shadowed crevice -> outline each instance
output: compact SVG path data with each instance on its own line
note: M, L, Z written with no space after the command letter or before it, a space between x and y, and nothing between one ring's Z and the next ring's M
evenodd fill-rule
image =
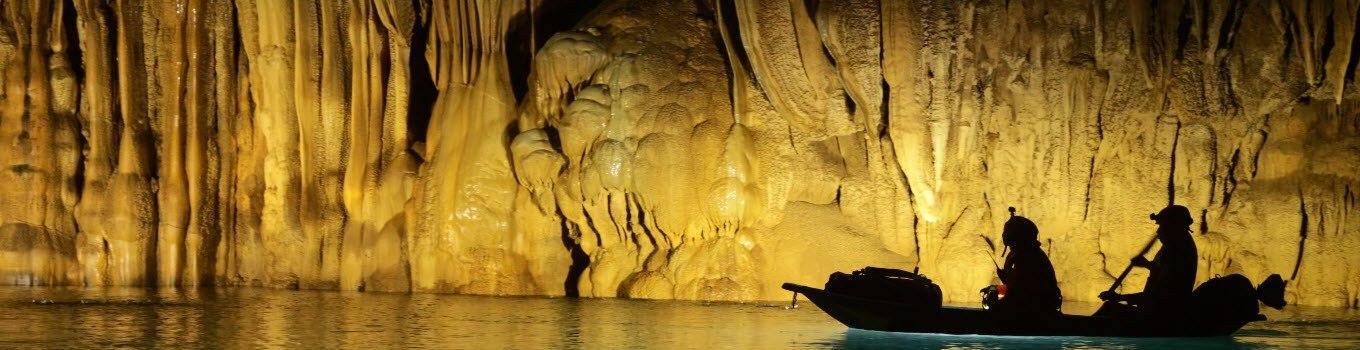
M1290 278L1291 281L1296 279L1303 259L1305 250L1309 223L1309 217L1307 211L1306 203L1303 194L1302 189L1299 190L1300 213L1301 217L1300 236L1298 247L1298 253L1296 259L1296 263Z
M579 282L584 270L590 265L590 258L582 249L575 239L571 236L567 221L561 220L561 224L562 240L564 245L569 251L572 262L568 269L568 273L564 282L564 292L565 296L574 298L580 296L579 287Z
M415 143L426 141L429 123L439 91L436 86L428 63L425 59L430 28L420 26L425 22L417 21L411 35L410 50L407 64L409 68L407 115L407 138L411 145L399 145L403 147L409 147ZM417 1L415 11L419 12L422 8ZM416 18L420 18L425 15L417 13Z
M1180 135L1180 131L1182 124L1178 119L1173 139L1173 143L1170 153L1170 163L1167 186L1168 202L1168 206L1175 205L1175 182L1177 157L1177 153Z

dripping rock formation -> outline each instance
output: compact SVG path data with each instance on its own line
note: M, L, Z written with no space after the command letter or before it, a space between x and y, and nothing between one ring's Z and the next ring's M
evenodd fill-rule
M1236 272L1258 280L1273 272L1287 276L1292 303L1357 307L1360 297L1360 94L1355 86L1360 0L985 1L595 0L361 0L284 2L259 0L2 0L0 13L0 283L17 285L260 286L283 288L720 300L782 299L781 281L819 285L830 272L874 265L919 270L940 283L949 301L973 301L976 288L990 283L1008 205L1037 223L1067 300L1094 300L1154 232L1145 215L1174 202L1194 210L1201 279ZM1125 288L1142 288L1137 271Z

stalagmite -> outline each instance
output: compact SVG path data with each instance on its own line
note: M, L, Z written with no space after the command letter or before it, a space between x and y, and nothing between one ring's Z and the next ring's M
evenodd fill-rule
M3 2L0 37L0 285L254 286L381 291L721 300L784 299L779 283L821 284L829 272L872 265L919 270L937 282L951 302L972 302L978 287L991 283L1007 206L1036 222L1067 301L1093 301L1154 231L1145 215L1171 203L1191 207L1201 259L1198 279L1238 272L1256 281L1272 272L1288 276L1290 303L1355 307L1360 293L1360 224L1360 125L1353 81L1359 1L910 1L368 0L276 2L260 0L74 0ZM1139 270L1123 288L1140 289Z

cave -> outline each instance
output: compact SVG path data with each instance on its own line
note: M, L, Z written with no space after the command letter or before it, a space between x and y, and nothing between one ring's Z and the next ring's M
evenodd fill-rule
M818 285L831 273L873 265L920 271L941 285L946 301L971 301L992 279L1009 206L1036 223L1066 300L1094 301L1154 233L1147 215L1174 203L1193 212L1201 282L1217 275L1286 276L1290 304L1357 307L1360 284L1360 99L1355 84L1360 1L1272 1L616 0L148 1L4 1L0 35L0 285L213 287L248 286L305 289L742 301L786 299L783 281ZM1125 288L1141 288L1137 270Z

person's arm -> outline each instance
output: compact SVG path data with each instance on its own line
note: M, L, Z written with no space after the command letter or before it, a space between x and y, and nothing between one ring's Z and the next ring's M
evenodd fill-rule
M1147 299L1146 290L1142 292L1125 294L1109 291L1100 292L1099 298L1108 302L1126 302L1132 305L1138 305ZM1158 267L1158 263L1147 260L1144 256L1140 255L1133 258L1130 264L1134 267L1140 267L1145 268L1151 271L1155 271Z
M1105 291L1100 293L1098 297L1104 301L1115 302L1124 301L1132 304L1136 304L1147 298L1143 292L1127 294L1123 294L1111 291ZM1138 267L1145 268L1151 271L1158 268L1158 263L1147 260L1144 256L1140 255L1133 258L1130 263L1132 267Z
M1123 295L1122 299L1129 304L1137 306L1146 303L1144 302L1148 299L1146 291L1142 292L1134 293Z
M1008 279L1014 270L1014 266L1015 264L1013 259L1016 253L1012 252L1012 253L1007 255L1005 258L1001 268L997 270L997 275L1002 284L1006 284L1009 285Z

